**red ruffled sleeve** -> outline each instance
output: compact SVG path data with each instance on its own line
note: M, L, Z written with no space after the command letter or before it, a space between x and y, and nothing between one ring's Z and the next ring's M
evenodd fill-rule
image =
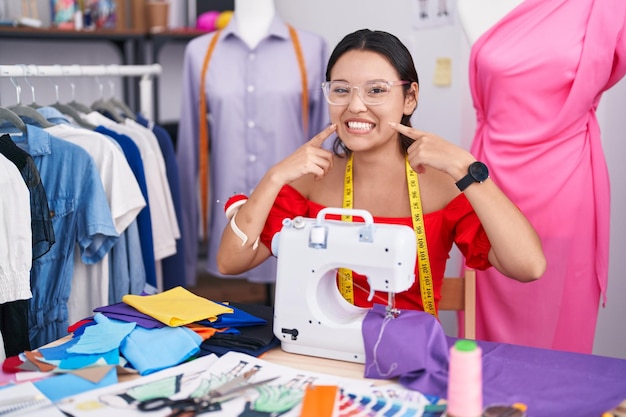
M289 185L285 185L279 193L269 214L259 240L271 251L271 244L273 236L282 229L282 223L285 218L293 218L297 216L310 217L315 217L322 207L304 198L299 192Z
M484 229L481 223L465 195L461 194L450 203L444 210L444 216L448 218L447 223L454 225L454 241L466 260L466 265L473 269L484 270L492 266L488 259L488 255L491 245Z

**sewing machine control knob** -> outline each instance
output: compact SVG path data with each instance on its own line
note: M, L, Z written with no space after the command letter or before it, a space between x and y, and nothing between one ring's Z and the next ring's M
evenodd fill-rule
M297 339L299 332L297 329L292 329L282 328L281 331L284 334L290 334L291 336L291 340L297 340Z
M299 230L304 228L306 224L304 219L302 216L298 216L293 219L293 223L292 224L295 229Z

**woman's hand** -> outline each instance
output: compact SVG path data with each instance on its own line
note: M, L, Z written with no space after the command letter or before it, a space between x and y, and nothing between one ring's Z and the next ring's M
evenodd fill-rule
M503 274L519 281L525 282L537 279L545 272L546 261L538 235L528 220L490 178L482 183L471 185L463 192L480 220L491 244L489 259L490 263ZM390 126L400 133L414 140L407 151L410 164L416 172L423 173L426 166L445 172L452 177L455 182L467 174L469 165L476 160L471 153L451 143L436 135L391 122Z
M388 124L398 132L415 141L407 149L408 159L410 164L417 173L424 173L426 166L448 173L456 182L467 173L468 166L476 160L469 152L435 134L418 130L401 124L393 123Z
M223 274L241 274L258 265L270 256L270 250L263 245L257 246L254 243L261 233L278 193L283 186L290 183L307 174L312 174L317 178L322 178L328 171L332 164L332 153L321 147L324 142L336 129L336 124L329 126L295 151L294 153L275 165L265 174L247 200L238 210L231 224L227 225L223 233L216 259L219 271ZM235 231L234 224L239 229L239 235ZM245 241L240 235L245 235Z
M270 169L271 175L279 184L288 184L305 175L312 174L318 179L323 178L331 167L333 158L332 152L322 148L323 142L336 131L336 124L331 124L321 132L297 149L294 153L275 165Z

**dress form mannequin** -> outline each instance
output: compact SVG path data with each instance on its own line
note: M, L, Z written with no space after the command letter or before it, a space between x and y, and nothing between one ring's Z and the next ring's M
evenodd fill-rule
M269 27L276 12L275 7L274 0L235 0L234 7L234 14L238 27L239 34L243 41L253 50L267 33Z
M528 218L540 235L548 267L541 279L530 285L511 285L495 270L477 271L477 302L476 339L587 353L592 353L599 303L606 302L610 221L610 185L596 110L602 94L626 75L626 39L622 36L626 23L626 4L621 0L594 1L590 0L458 0L459 17L471 46L469 61L469 87L476 116L476 126L470 152L489 166L491 178ZM555 50L568 53L555 54Z
M301 69L288 24L281 19L274 5L275 0L235 0L233 19L219 32L212 32L196 38L187 43L183 67L182 92L177 147L177 154L181 187L181 205L186 214L182 218L182 233L185 247L186 285L195 286L197 276L192 271L198 271L200 231L206 217L208 228L203 236L207 244L206 260L202 260L201 268L215 276L220 276L215 259L222 232L227 225L227 219L223 212L223 203L235 193L249 194L270 167L293 152L303 143L323 129L328 123L328 114L323 93L319 87L325 78L325 68L328 52L324 38L317 34L295 28L303 58L306 76L302 78ZM202 167L209 170L207 177L209 187L199 187L200 166L199 153L201 126L199 112L200 94L204 95L207 107L207 123L210 145L209 162ZM261 283L273 282L276 274L274 258L245 274L249 281ZM303 78L307 80L308 106L303 105ZM200 90L205 63L210 61L204 80L204 91ZM306 132L303 114L308 111L308 128ZM206 199L199 193L207 188L210 194ZM205 60L212 44L214 48L209 61ZM201 207L201 201L210 204L207 209ZM275 88L278 79L282 88Z
M525 0L458 0L457 7L458 15L463 29L471 45L475 43L478 38L507 14Z

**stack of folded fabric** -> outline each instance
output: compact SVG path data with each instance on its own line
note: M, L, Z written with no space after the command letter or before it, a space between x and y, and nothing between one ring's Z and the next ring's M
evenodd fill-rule
M217 332L211 337L202 342L200 356L212 353L220 356L229 351L235 351L245 353L257 357L272 348L279 346L280 342L273 334L273 309L268 306L256 304L243 304L231 302L227 305L233 308L233 314L222 314L214 323L205 323L217 329L229 328L238 330L235 332Z
M100 307L94 310L96 314L74 324L68 329L71 334L56 343L6 359L3 364L4 373L14 373L28 371L40 371L42 379L36 386L49 398L56 400L87 390L117 383L120 375L130 373L145 375L212 353L220 355L230 350L242 352L257 356L280 343L272 334L272 309L268 307L218 303L198 296L181 287L176 287L162 293L150 295L125 295L121 303Z
M162 293L151 295L127 295L123 297L123 302L97 309L95 316L70 329L76 338L80 338L78 345L88 345L91 350L102 350L101 344L111 345L110 328L119 328L123 325L133 325L132 329L119 337L117 348L130 367L134 368L142 375L177 365L193 357L199 352L202 341L213 333L215 329L204 329L197 331L190 327L193 323L204 320L216 321L219 315L233 313L231 308L198 296L181 287L176 287Z

